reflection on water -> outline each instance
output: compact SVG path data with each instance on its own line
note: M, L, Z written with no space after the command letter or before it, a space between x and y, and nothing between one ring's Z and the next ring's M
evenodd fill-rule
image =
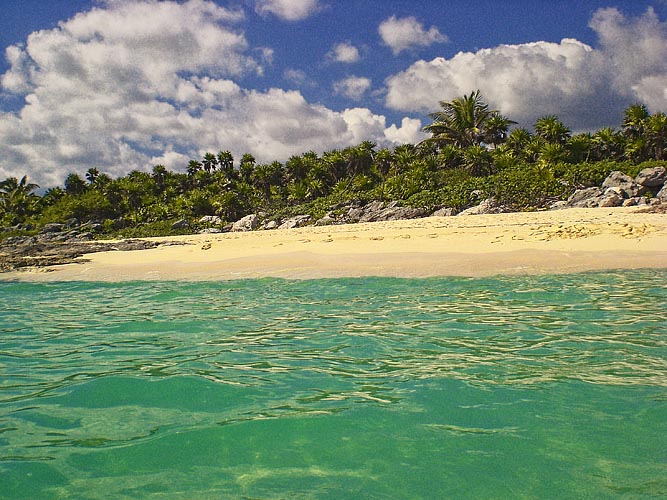
M661 270L563 276L412 280L377 278L300 281L256 280L215 283L0 283L0 473L8 479L0 498L116 497L223 498L380 498L485 497L510 498L647 496L667 489L666 430L667 414L667 273Z

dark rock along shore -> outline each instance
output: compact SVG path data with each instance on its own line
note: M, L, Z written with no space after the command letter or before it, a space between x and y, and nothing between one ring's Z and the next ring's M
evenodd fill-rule
M141 250L156 247L161 243L143 240L127 240L110 243L59 241L40 241L39 237L20 237L16 238L8 238L0 243L0 272L7 272L29 267L45 267L83 261L79 259L85 254L107 251L120 251Z

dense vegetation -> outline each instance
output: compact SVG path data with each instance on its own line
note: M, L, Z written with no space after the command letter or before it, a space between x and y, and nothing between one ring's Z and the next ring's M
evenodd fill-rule
M136 171L115 179L91 167L83 177L73 172L67 176L62 187L52 187L39 197L35 192L39 188L26 179L9 178L0 183L0 226L7 228L0 236L33 231L47 223L73 220L99 222L102 234L141 236L173 233L172 222L184 218L191 221L191 228L197 229L197 220L204 215L218 215L225 221L234 221L250 213L264 212L273 219L307 213L317 218L351 201L383 200L433 210L442 207L463 209L489 197L515 210L536 209L568 196L577 188L600 184L611 171L618 170L633 175L646 166L664 165L667 158L667 116L663 113L650 114L645 106L638 104L626 108L621 129L604 128L594 133L573 134L555 115L545 116L535 123L533 133L524 128L509 129L515 123L489 107L477 91L449 102L440 102L441 109L430 115L433 122L424 128L432 136L418 145L401 145L392 150L367 142L340 150L327 151L321 155L311 152L292 157L285 162L258 163L251 154L244 154L236 167L231 152L208 153L188 163L186 173L174 172L156 164L151 173Z

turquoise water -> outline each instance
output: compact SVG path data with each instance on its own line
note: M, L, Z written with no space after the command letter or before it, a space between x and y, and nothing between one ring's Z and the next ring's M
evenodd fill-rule
M628 272L484 279L449 278L420 280L374 278L301 281L257 280L208 283L148 282L118 283L0 283L0 499L81 499L151 498L160 499L376 499L667 498L667 271Z

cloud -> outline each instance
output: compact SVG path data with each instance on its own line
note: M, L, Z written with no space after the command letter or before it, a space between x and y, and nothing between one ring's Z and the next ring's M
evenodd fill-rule
M305 19L319 10L318 0L256 0L256 12L262 15L267 15L272 14L286 21L296 21Z
M304 71L299 69L288 68L283 71L283 78L287 81L297 86L316 87L316 82L309 77Z
M396 55L403 51L415 47L424 46L429 46L435 43L442 43L447 41L447 37L441 34L437 28L433 26L427 32L422 24L414 17L399 18L392 16L381 23L378 31L384 43L391 48L392 52Z
M371 87L371 79L364 77L351 76L333 84L334 91L338 94L343 95L353 100L360 100Z
M336 62L347 63L354 63L360 61L360 55L359 51L355 46L348 42L340 43L334 46L333 48L327 55L328 58Z
M387 140L393 144L414 144L419 142L429 136L422 131L422 123L419 119L415 119L404 117L402 120L401 127L397 127L394 123L384 131L384 135Z
M653 111L667 109L667 23L660 22L652 8L640 17L628 19L615 9L600 9L592 18L590 26L598 35L599 45L594 48L576 40L564 39L560 43L538 42L515 45L504 45L475 52L461 52L449 59L439 57L430 61L418 60L406 70L387 79L386 105L393 109L407 111L432 111L438 108L438 100L449 100L479 88L488 103L524 126L530 126L541 116L554 113L575 130L593 129L606 125L619 125L624 107L637 101L645 102Z
M352 144L357 144L367 140L374 142L382 147L387 146L409 143L416 143L427 137L422 131L421 120L408 118L403 118L400 128L393 124L387 128L386 125L386 117L374 114L366 108L351 108L344 111L342 115L347 127L353 138Z
M26 103L16 111L0 111L0 179L25 174L43 187L61 185L68 171L84 172L92 166L115 177L135 169L148 171L157 163L183 172L188 161L206 152L230 149L236 158L249 151L260 161L282 160L309 150L320 151L352 145L362 133L352 113L335 111L307 101L300 92L271 88L262 91L246 89L239 84L246 76L261 74L267 51L251 48L237 25L243 18L242 14L203 0L192 0L188 2L150 1L143 2L113 1L61 23L55 28L30 34L24 44L8 47L9 70L0 78L2 93L13 92L12 102L21 97ZM370 118L374 125L370 139L386 144L384 117Z

